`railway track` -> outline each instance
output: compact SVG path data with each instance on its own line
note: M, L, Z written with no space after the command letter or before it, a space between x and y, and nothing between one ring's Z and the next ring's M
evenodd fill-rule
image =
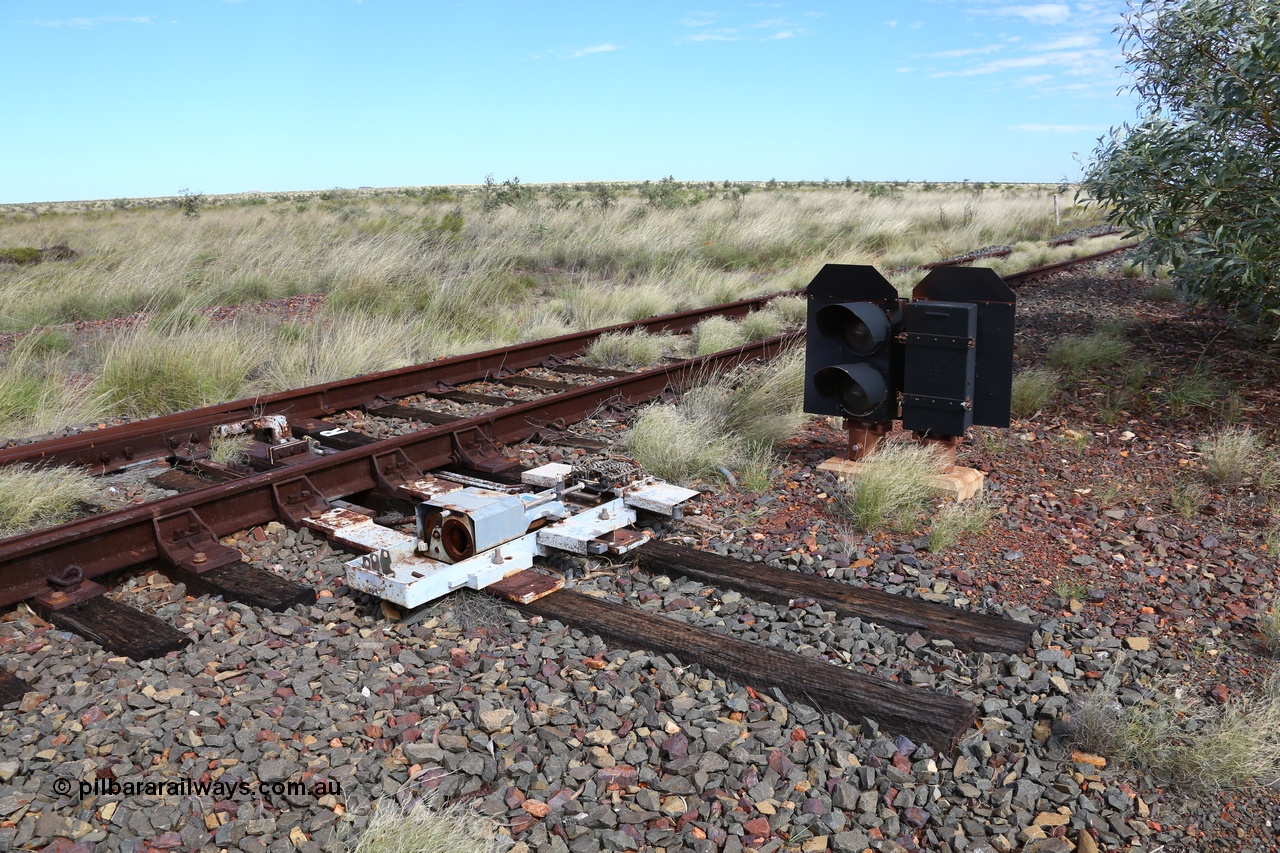
M608 406L631 407L702 377L751 360L771 358L798 337L794 333L634 373L573 364L602 333L622 331L685 333L708 316L742 317L783 293L391 371L2 450L0 464L77 464L106 473L167 459L220 481L165 498L0 541L0 606L27 600L54 623L137 659L180 648L187 639L164 622L110 601L94 579L139 564L157 561L194 593L209 593L276 610L314 601L314 590L241 563L239 552L219 542L226 535L277 520L294 527L336 505L404 503L414 493L407 487L441 468L501 482L515 461L504 449L527 439L583 445L566 427ZM909 735L949 749L977 717L977 707L964 700L875 679L794 656L726 642L723 636L645 616L563 591L520 606L621 643L669 652L842 713L875 717ZM838 612L948 640L973 651L1020 652L1030 640L1032 626L847 587L843 584L740 564L728 565L654 545L639 563L647 571L678 573L769 600L820 599ZM211 433L228 425L259 432L251 470L214 465L206 459ZM404 434L379 437L341 423L344 412L422 426ZM1121 248L1005 277L1014 286L1127 248ZM0 675L0 704L28 689L15 675Z

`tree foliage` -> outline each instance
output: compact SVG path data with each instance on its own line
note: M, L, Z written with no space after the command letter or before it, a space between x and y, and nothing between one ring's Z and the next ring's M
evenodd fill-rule
M1146 115L1134 126L1125 125L1102 138L1081 183L1085 195L1110 207L1110 219L1143 235L1143 248L1149 261L1173 264L1178 279L1186 290L1248 316L1280 309L1280 16L1280 3L1275 0L1143 0L1132 5L1118 32L1133 79L1131 89L1139 98Z

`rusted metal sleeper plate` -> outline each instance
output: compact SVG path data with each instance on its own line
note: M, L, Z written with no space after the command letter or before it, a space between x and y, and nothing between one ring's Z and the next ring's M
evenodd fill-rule
M478 415L454 425L439 426L290 466L211 486L206 489L75 521L58 527L0 540L0 606L15 603L48 590L47 578L59 576L70 563L80 565L89 579L159 557L153 520L186 510L195 510L208 529L219 537L277 519L273 489L304 476L327 499L342 498L377 486L376 458L400 449L421 472L441 467L453 461L457 434L486 433L495 441L510 444L522 440L544 423L560 419L570 423L587 416L609 400L632 406L660 395L670 384L756 358L771 358L799 336L785 335L715 354L689 360Z

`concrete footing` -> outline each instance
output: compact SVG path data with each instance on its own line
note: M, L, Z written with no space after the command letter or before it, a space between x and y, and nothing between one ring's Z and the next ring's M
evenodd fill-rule
M948 472L931 477L931 487L940 495L959 501L969 500L982 494L985 477L983 472L968 467L956 466ZM859 477L865 464L838 457L833 457L820 464L817 469L831 472L853 479Z

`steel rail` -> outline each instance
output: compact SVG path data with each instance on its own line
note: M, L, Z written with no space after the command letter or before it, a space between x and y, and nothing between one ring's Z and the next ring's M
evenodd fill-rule
M1096 261L1138 247L1138 242L1131 242L1094 253L1016 272L1002 276L1003 280L1011 287L1016 287L1061 271Z
M162 557L158 520L193 511L212 533L219 537L280 518L288 491L317 491L331 501L388 484L389 472L405 457L419 472L441 467L457 459L463 441L510 443L525 439L550 422L580 420L611 401L630 406L655 398L672 385L755 358L771 358L800 336L787 334L722 352L691 359L487 412L458 422L392 438L133 507L92 516L57 527L0 540L0 605L9 605L49 590L49 579L58 577L71 565L78 565L88 579Z
M611 399L631 405L657 396L672 383L748 359L770 356L802 334L795 333L489 411L460 421L216 485L201 490L86 518L53 528L0 540L0 607L49 591L48 580L61 576L69 565L79 565L88 579L161 557L156 520L193 510L215 535L221 536L281 517L281 487L313 489L331 500L388 484L381 468L399 451L421 472L455 461L464 440L509 443L523 440L551 422L578 420ZM280 409L263 411L263 399L230 403L129 425L142 429L163 421L173 429L190 429L199 417L215 423L266 413L308 417L359 405L384 393L407 375L413 383L434 368L499 370L523 361L539 365L560 344L577 347L607 331L641 327L658 330L693 324L718 309L747 312L774 297L762 297L575 334L510 349L491 351L271 396ZM1013 286L1132 248L1132 243L1105 251L1004 276ZM332 405L337 399L353 401L347 405Z
M400 398L442 385L452 385L498 377L505 371L516 371L543 364L551 359L579 357L603 333L643 330L647 333L687 331L710 316L741 317L779 297L801 295L804 291L788 291L711 306L500 348L219 404L29 444L0 449L0 466L16 464L85 466L96 473L107 473L148 461L170 457L183 448L205 443L213 426L265 415L282 414L292 417L322 417L341 410L357 408L379 398ZM1136 246L1132 243L1098 253L1005 275L1004 280L1013 287L1072 266L1087 263ZM960 265L974 260L961 258L937 265Z
M569 359L580 355L601 335L613 332L642 331L652 333L687 331L711 316L742 317L782 294L772 294L629 322L410 366L224 403L0 450L0 466L16 464L85 466L96 473L107 473L147 461L170 457L182 447L206 442L211 427L264 415L281 414L292 417L320 417L346 409L357 408L380 397L401 398L437 387L498 377L505 371L516 371L543 364L553 358Z

